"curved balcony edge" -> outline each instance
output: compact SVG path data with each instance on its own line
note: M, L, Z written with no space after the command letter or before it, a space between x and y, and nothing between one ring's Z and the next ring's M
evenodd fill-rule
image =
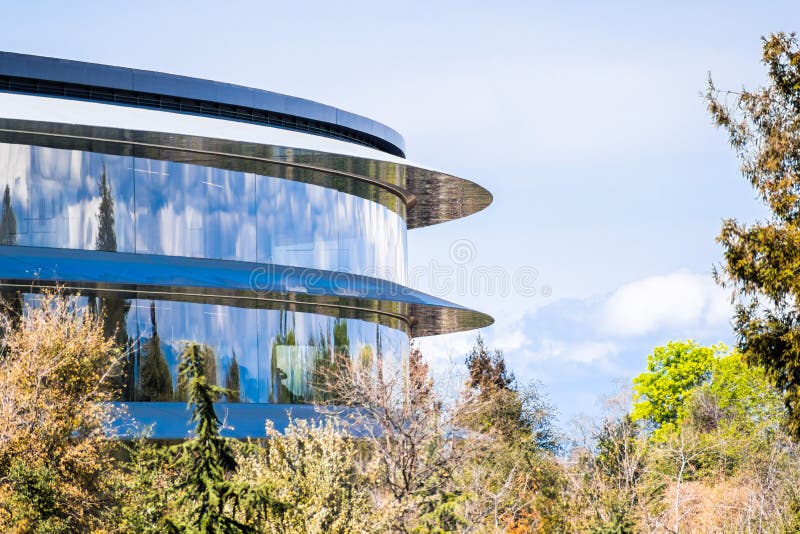
M336 180L352 180L378 187L400 199L406 206L407 227L411 229L434 225L468 216L487 208L494 201L490 192L472 181L434 170L403 163L291 147L161 132L8 118L0 118L0 142L30 144L55 148L82 150L117 155L132 155L266 175L275 174L274 166L288 166L311 173L308 179L321 185L327 180L330 187L336 187ZM298 181L304 181L299 174Z
M14 246L0 246L0 286L26 291L55 286L71 291L120 294L128 298L150 298L211 303L240 307L261 308L291 305L299 310L311 310L329 315L345 316L372 314L404 322L411 338L470 330L491 325L495 321L488 315L383 279L337 271L245 262L129 253Z

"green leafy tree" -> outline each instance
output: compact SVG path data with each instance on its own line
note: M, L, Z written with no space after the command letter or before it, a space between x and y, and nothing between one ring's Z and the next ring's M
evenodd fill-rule
M119 352L112 340L103 335L102 325L96 315L82 312L76 300L53 293L43 293L36 302L27 304L16 326L4 329L4 350L0 356L0 449L0 524L4 532L98 532L112 520L116 497L112 484L115 470L112 456L116 441L107 434L109 424L117 414L108 403L116 395L115 386L109 378L119 358Z
M271 420L266 422L267 440L242 447L238 453L239 468L236 479L258 484L269 484L280 501L292 503L292 507L272 507L258 526L259 532L289 534L318 534L380 531L386 515L373 508L372 492L375 488L364 469L360 449L362 443L351 438L346 431L328 419L323 421L292 420L282 433L276 430Z
M730 92L719 91L710 80L706 96L710 113L717 125L727 132L732 146L742 162L741 172L770 210L769 219L748 225L729 218L725 221L718 239L724 250L724 260L717 280L732 288L737 297L735 323L739 347L749 362L763 366L769 377L782 393L790 415L789 428L793 436L800 437L800 276L800 192L800 45L794 34L777 33L763 39L762 61L767 71L767 84L753 91Z
M743 432L775 432L783 421L784 414L779 393L769 381L763 369L757 366L748 366L739 352L735 351L731 353L722 355L714 361L710 381L692 390L687 403L687 416L694 428L707 431L730 426L730 431L736 434Z
M707 347L698 346L694 341L680 341L670 341L664 346L656 347L647 358L647 370L633 379L633 398L634 402L632 416L634 420L645 420L655 427L657 437L674 430L683 417L685 403L691 390L710 380L715 358L727 349L723 346Z

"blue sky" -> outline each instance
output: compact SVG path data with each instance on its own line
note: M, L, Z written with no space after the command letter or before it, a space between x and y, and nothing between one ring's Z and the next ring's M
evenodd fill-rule
M153 2L117 3L82 1L5 4L0 22L0 49L165 71L245 84L314 99L386 122L406 137L409 158L479 182L493 192L496 201L488 210L466 219L409 232L410 269L423 274L433 266L447 266L471 279L479 268L537 275L531 286L537 294L431 288L426 276L419 276L419 288L493 314L498 322L483 332L493 346L502 347L520 380L541 380L565 422L580 413L597 413L598 399L643 369L651 347L670 339L692 337L703 343L732 342L725 294L713 285L709 272L721 253L714 239L725 216L751 221L764 213L743 179L723 134L712 127L700 96L710 71L720 87L736 89L762 82L759 37L773 31L799 29L800 9L795 2L669 2L548 3L528 2ZM442 370L460 362L475 334L427 338L422 346ZM455 246L468 247L471 260L460 264L451 257Z

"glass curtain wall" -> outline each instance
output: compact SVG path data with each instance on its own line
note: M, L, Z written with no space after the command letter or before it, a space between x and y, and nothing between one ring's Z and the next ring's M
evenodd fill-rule
M0 144L0 192L3 196L0 224L0 244L114 251L268 263L347 272L379 277L402 284L406 281L406 225L402 216L377 202L321 186L291 180L166 161L15 144Z

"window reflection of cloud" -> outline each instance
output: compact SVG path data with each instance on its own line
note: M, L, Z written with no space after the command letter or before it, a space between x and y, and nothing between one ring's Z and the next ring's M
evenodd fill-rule
M12 192L12 205L18 218L18 244L95 248L100 175L104 164L114 203L114 227L119 251L261 261L386 276L396 281L404 281L405 254L405 224L398 214L381 205L350 194L319 186L281 179L171 162L54 149L2 144L0 148L1 185L8 184Z

